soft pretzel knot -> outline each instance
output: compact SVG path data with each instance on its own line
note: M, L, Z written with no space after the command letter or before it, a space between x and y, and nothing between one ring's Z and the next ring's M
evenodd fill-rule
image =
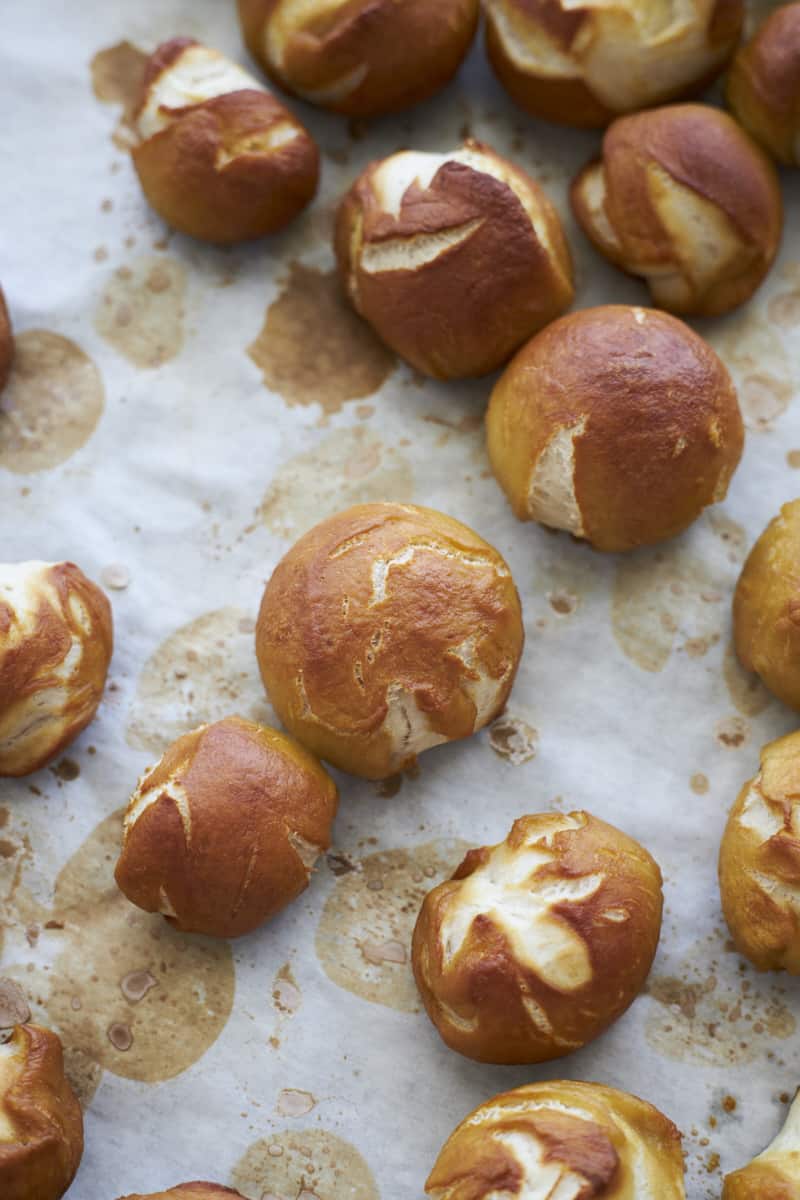
M235 938L253 930L305 890L318 855L328 848L338 797L334 783L317 761L292 739L283 734L238 717L230 717L177 739L155 767L142 777L129 802L124 819L123 846L114 877L130 901L149 912L159 912L180 930Z
M452 78L469 49L478 24L479 0L372 0L238 0L240 21L248 48L273 79L302 99L350 116L366 117L410 107L436 92Z
M782 163L792 166L800 166L800 3L791 3L776 9L759 28L752 40L739 50L734 59L727 81L727 102L739 121L763 147Z
M30 1024L15 1026L11 1039L0 1045L0 1195L5 1200L59 1200L69 1186L77 1170L83 1151L83 1122L81 1108L64 1075L62 1046L58 1037L49 1030Z
M800 498L785 504L756 541L745 563L736 586L733 605L733 624L736 652L745 669L758 674L767 688L789 707L800 710L800 584L798 580L797 563L800 556Z
M800 1200L800 1101L796 1095L783 1127L771 1144L747 1165L726 1177L721 1200Z
M699 316L720 315L744 303L762 283L778 252L784 222L780 186L774 167L754 141L727 114L705 105L687 104L667 107L618 119L605 134L601 159L586 166L573 183L571 195L575 216L598 250L619 267L646 280L656 304L674 313Z
M10 372L13 355L13 336L8 312L2 288L0 288L0 392L6 384Z
M52 564L36 561L0 565L0 776L23 776L41 768L65 747L91 722L102 697L113 645L111 608L105 594L72 563Z
M786 970L792 974L800 974L800 733L791 734L762 747L759 773L744 786L730 814L721 845L719 865L723 910L737 949L762 970Z
M490 722L504 709L517 669L524 639L519 599L508 566L496 550L466 526L434 510L410 505L384 503L353 507L317 525L291 549L277 567L265 591L256 629L256 647L263 680L273 705L285 727L303 744L341 769L368 778L383 779L413 764L423 750L470 735Z
M471 851L452 878L427 895L414 930L412 960L418 985L429 1015L447 1044L470 1058L498 1063L536 1063L562 1056L587 1043L623 1013L640 991L650 969L659 938L662 907L660 868L635 840L583 811L567 814L540 814L518 818L504 843Z
M488 52L495 71L519 106L547 119L579 126L603 126L619 115L699 92L722 70L738 43L744 21L744 3L738 0L586 0L485 0Z
M229 243L259 237L284 227L315 195L318 177L318 150L299 120L245 70L216 51L184 37L160 45L147 64L135 121L141 141L133 150L134 162L146 197L159 214L179 231L212 242Z
M423 372L441 379L485 374L503 364L519 345L568 307L573 297L571 258L558 215L543 191L529 176L487 146L471 140L447 155L406 151L369 165L340 206L335 243L342 279L357 310L395 351Z
M178 1185L165 1191L146 1194L131 1194L119 1200L226 1200L245 1200L238 1191L216 1184L204 1182L192 1182Z
M629 1094L596 1084L568 1081L555 1081L525 1086L492 1098L469 1115L447 1140L428 1179L425 1192L436 1200L487 1200L500 1195L525 1200L638 1200L651 1196L663 1200L684 1200L684 1172L680 1133L673 1124L653 1106Z

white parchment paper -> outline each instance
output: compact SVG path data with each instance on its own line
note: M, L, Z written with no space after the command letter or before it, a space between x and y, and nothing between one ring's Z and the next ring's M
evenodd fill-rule
M740 1165L772 1138L798 1080L800 984L756 976L728 947L716 890L716 852L726 813L743 781L755 773L760 744L793 728L796 719L739 671L730 653L729 597L748 546L782 503L800 492L800 411L794 398L800 367L800 186L786 174L787 232L781 257L764 289L739 315L700 326L734 371L748 427L747 450L727 500L676 542L620 559L516 522L488 471L480 420L492 381L438 386L389 361L347 322L332 300L330 226L336 200L369 160L402 147L447 150L468 131L531 170L560 206L576 257L579 306L610 300L647 302L643 288L608 268L585 244L566 208L568 179L599 145L598 135L549 128L517 113L492 80L478 44L456 84L422 109L363 128L295 104L324 150L319 201L280 238L225 253L170 234L145 205L127 155L112 141L121 110L94 95L90 61L125 40L147 51L174 34L193 35L245 62L232 0L82 1L31 0L3 6L0 273L22 349L0 424L0 494L5 559L72 559L106 585L115 607L116 647L109 690L97 720L51 771L0 786L0 888L5 936L0 969L27 988L36 1017L60 1030L86 1109L86 1155L68 1200L107 1200L199 1178L237 1185L247 1197L392 1200L418 1195L443 1140L468 1110L501 1089L558 1075L602 1081L642 1094L683 1128L691 1200L719 1195L722 1172ZM424 755L418 774L384 788L343 777L334 850L301 900L263 930L230 946L180 938L124 903L111 881L119 812L140 773L174 734L230 711L271 719L257 679L251 632L264 580L296 536L318 519L355 500L403 498L440 508L473 526L508 558L523 599L528 644L507 715L492 732ZM546 807L586 807L642 840L666 875L666 923L649 991L609 1033L583 1052L539 1070L482 1067L446 1051L416 1004L404 950L421 894L458 859L462 844L501 840L516 815ZM254 357L249 353L271 306L271 321Z

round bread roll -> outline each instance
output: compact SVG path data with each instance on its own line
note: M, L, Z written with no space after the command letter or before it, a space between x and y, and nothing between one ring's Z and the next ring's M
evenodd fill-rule
M764 280L777 254L783 229L783 205L777 173L764 152L728 114L705 105L687 104L663 108L619 119L605 133L601 159L589 163L573 181L571 196L575 216L594 246L613 264L644 279L656 304L670 312L694 316L715 316L731 311L748 300Z
M0 776L23 776L38 770L60 753L90 723L101 701L113 647L111 608L105 594L72 563L26 562L0 565Z
M4 387L9 377L13 356L13 336L9 317L4 295L0 287L0 392Z
M343 283L357 311L369 322L384 342L421 372L442 379L483 375L501 366L521 343L570 306L573 296L571 258L558 215L545 194L529 176L487 147L471 140L449 155L404 151L367 167L340 205L336 229L336 251Z
M487 415L488 451L492 467L518 518L568 531L603 551L623 551L669 538L688 527L707 505L723 500L743 448L743 426L735 391L728 372L711 347L681 321L655 310L624 306L604 306L573 313L550 325L519 352L494 388Z
M738 120L761 145L784 165L800 166L800 3L791 3L776 9L761 26L753 39L736 54L727 82L727 102Z
M654 1107L632 1095L597 1084L569 1081L551 1081L523 1086L490 1099L467 1116L447 1140L426 1183L426 1193L438 1200L496 1200L499 1196L520 1200L664 1200L684 1200L684 1169L680 1135L673 1123Z
M237 717L230 717L180 737L167 750L158 764L141 778L125 813L122 850L114 873L118 885L127 898L147 912L159 912L181 931L231 938L249 933L284 908L307 887L316 858L330 846L330 833L338 802L337 787L319 763L290 737Z
M319 158L315 142L297 119L239 65L190 38L178 38L160 45L147 63L135 122L140 141L131 153L148 203L176 230L205 241L227 244L258 238L283 228L312 200L318 184Z
M738 656L745 669L758 674L765 686L789 707L800 710L800 579L796 568L800 557L800 498L785 504L754 545L745 563L736 586L733 604L734 641Z
M650 970L659 939L662 911L661 873L655 861L635 840L585 812L536 814L517 819L504 843L470 851L452 877L426 895L415 927L412 946L413 971L428 1014L447 1046L474 1060L500 1064L540 1063L568 1054L594 1039L626 1010L640 992Z
M686 0L678 6L658 0L512 0L486 0L487 48L496 73L518 105L535 115L564 124L600 128L619 115L701 92L724 68L740 38L744 17L744 0Z
M256 628L256 647L262 678L276 712L289 731L318 756L352 774L371 779L383 779L414 764L419 753L431 747L468 736L492 721L505 707L522 651L524 636L519 598L508 567L497 551L466 526L432 509L384 502L353 507L322 522L301 538L278 565L265 590Z
M225 1197L235 1200L245 1200L238 1191L220 1185L204 1182L192 1182L176 1186L168 1190L146 1195L138 1194L133 1194L120 1198L120 1200L174 1200L217 1200L221 1200Z
M450 81L466 56L476 31L479 14L479 0L390 0L249 0L238 0L239 17L248 49L277 83L307 101L352 117L370 117L407 108L433 95Z
M62 1044L51 1030L29 1024L15 1026L10 1040L0 1045L0 1195L3 1200L59 1200L68 1189L77 1171L83 1152L83 1121L81 1107L64 1075Z
M723 1187L722 1200L800 1200L800 1100L796 1095L782 1129L770 1145L746 1166L726 1176Z
M760 970L784 970L794 975L800 974L800 841L800 731L771 742L762 748L758 775L745 784L729 816L721 844L719 860L720 891L725 917L737 949Z

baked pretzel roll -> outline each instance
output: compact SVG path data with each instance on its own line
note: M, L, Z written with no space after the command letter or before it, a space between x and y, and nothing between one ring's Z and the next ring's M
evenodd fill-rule
M747 301L766 277L779 248L783 225L783 208L779 181L772 163L748 134L726 113L704 105L688 104L663 108L619 119L604 134L602 158L587 165L573 182L571 196L575 217L597 249L614 264L646 281L656 305L671 312L695 316L713 316L726 313Z
M230 717L182 736L168 748L157 766L143 776L131 798L124 819L123 845L114 876L127 898L147 912L159 912L179 930L231 938L247 934L280 911L307 887L316 858L328 848L338 800L336 786L318 762L291 738L238 717Z
M315 754L347 772L374 780L388 777L415 763L417 754L431 747L468 736L489 723L503 710L514 680L524 640L519 598L508 567L497 551L466 526L434 510L408 505L385 503L356 506L325 520L300 539L279 563L265 590L256 629L256 647L262 678L274 708L286 728Z
M680 1134L672 1122L651 1105L629 1094L597 1084L569 1081L552 1081L524 1086L492 1098L471 1113L448 1138L427 1181L426 1192L437 1200L489 1200L501 1196L514 1200L592 1200L684 1200L684 1170Z
M231 1200L245 1200L239 1192L220 1185L202 1182L193 1182L179 1185L168 1190L146 1195L138 1194L133 1194L120 1198L120 1200L223 1200L227 1197Z
M745 563L736 586L733 605L734 642L738 656L745 669L759 675L765 686L789 707L800 710L800 580L796 566L800 560L800 499L785 504L754 545Z
M452 877L427 894L413 934L412 959L416 981L429 1016L448 1047L479 1061L501 1064L541 1063L567 1054L593 1040L628 1008L644 986L658 945L662 912L661 873L653 858L635 840L583 811L568 814L546 813L518 818L504 843L470 851Z
M261 237L285 227L312 199L318 186L319 158L315 142L297 119L239 65L190 38L178 38L160 45L147 63L135 123L141 140L131 153L148 203L176 230L205 241L228 244Z
M40 769L71 743L93 718L101 701L113 647L111 608L105 594L72 563L26 562L0 565L0 776L22 776Z
M352 117L369 117L413 106L443 88L456 73L468 51L478 24L480 0L401 0L263 0L237 0L240 20L247 47L275 82L307 101Z
M0 287L0 391L4 388L10 372L13 355L13 336L8 312L3 292Z
M494 70L515 101L534 115L573 126L601 127L619 115L698 93L724 68L739 41L744 19L743 0L686 0L678 6L658 0L510 0L485 0L487 20L487 48Z
M336 232L336 249L342 281L357 311L369 322L383 341L420 371L440 379L483 375L501 366L521 343L570 306L573 296L571 258L558 215L543 191L528 175L484 145L470 140L460 149L444 155L405 151L370 165L356 181L339 209Z
M5 1200L59 1200L68 1189L77 1171L83 1152L83 1119L80 1105L64 1075L62 1044L52 1031L30 1024L15 1026L11 1039L0 1045L0 1196Z
M800 1100L796 1095L782 1129L770 1145L746 1166L726 1176L721 1200L800 1200Z
M776 9L759 28L754 38L738 51L727 80L727 101L737 119L759 143L781 163L791 166L800 165L800 3L791 3Z
M729 816L720 849L719 872L722 907L736 948L760 970L784 970L794 975L800 974L800 849L797 832L800 827L800 731L771 742L762 748L759 774L744 786Z
M743 448L743 426L736 393L727 370L709 345L681 321L655 310L624 306L604 306L575 312L550 325L518 353L493 390L487 416L488 450L492 468L517 517L569 532L603 551L623 551L672 537L692 523L706 506L723 499Z

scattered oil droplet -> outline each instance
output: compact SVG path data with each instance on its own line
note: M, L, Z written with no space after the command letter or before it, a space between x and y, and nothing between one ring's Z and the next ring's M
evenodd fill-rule
M286 1130L253 1143L232 1171L232 1185L249 1200L262 1200L266 1197L275 1197L279 1200L299 1200L302 1195L318 1197L322 1200L379 1200L379 1193L372 1173L365 1159L353 1145L322 1129L306 1129L296 1133Z
M120 1023L113 1023L108 1030L108 1039L116 1049L123 1053L129 1051L133 1043L133 1037L129 1027Z
M727 647L723 663L723 675L730 698L739 713L751 717L759 714L771 703L772 697L757 675L746 670L739 661L732 641Z
M578 598L567 591L557 591L548 593L548 599L553 610L560 615L564 616L573 614L578 604Z
M738 749L748 740L750 730L747 722L740 717L730 716L717 723L714 730L718 743L729 749Z
M696 773L691 776L690 785L693 792L698 795L705 795L709 790L709 781L707 776L702 773Z
M95 97L103 103L117 105L123 108L119 123L111 138L119 149L128 150L138 141L132 120L138 102L148 55L128 41L123 41L94 54L90 64L92 86Z
M51 469L66 461L88 441L97 426L104 409L104 389L102 379L93 361L71 340L47 330L29 330L16 335L15 354L8 383L0 398L0 466L20 475Z
M339 411L345 402L370 396L379 389L393 368L395 360L351 307L342 292L336 271L325 273L294 262L290 267L288 279L280 295L268 308L262 330L246 352L262 372L265 385L281 396L289 406L319 404L326 415Z
M150 657L141 672L126 731L128 745L159 755L179 736L203 723L210 723L235 712L262 724L275 724L274 714L266 699L257 669L249 624L243 631L242 622L250 619L242 610L231 607L204 614L179 629L164 641Z
M101 582L106 586L114 590L124 590L130 585L130 571L125 565L118 563L112 563L103 568L100 574Z
M275 1110L279 1115L296 1118L305 1115L313 1110L316 1105L316 1099L311 1093L297 1089L282 1089L278 1095Z
M95 313L95 326L99 334L121 354L136 366L146 369L159 367L177 356L184 343L184 307L186 284L186 271L181 262L166 256L146 256L129 265L117 268L109 278Z
M120 988L123 995L130 1004L138 1004L154 988L158 987L158 981L148 970L136 970L125 975L120 982Z
M516 766L521 765L535 758L538 747L538 731L531 725L520 717L507 713L500 717L490 725L488 732L489 745L496 754Z
M50 768L51 773L60 781L69 782L76 780L81 774L79 764L74 760L68 757L61 760L55 765Z
M405 502L413 499L413 473L407 460L394 448L387 448L375 434L361 426L336 431L314 448L299 455L280 466L263 498L259 511L260 518L271 531L282 537L296 537L327 516L353 505L386 500Z
M392 940L379 944L366 940L359 943L360 950L366 962L375 965L386 963L405 964L408 960L408 954L406 948L402 943Z
M293 1016L300 1008L302 1003L302 994L293 975L290 965L286 963L278 971L273 982L272 995L274 1006L281 1014Z
M794 469L800 469L800 450L791 450L787 452L786 458L789 466Z
M449 876L461 860L469 846L460 840L439 840L410 849L382 851L367 856L358 863L356 870L339 877L325 905L316 933L316 951L319 960L330 979L339 986L369 1001L407 1012L419 1011L420 1002L408 961L386 955L364 954L364 947L409 946L413 927L424 896L436 880Z
M20 986L12 979L5 977L0 977L0 1029L10 1029L17 1025L30 1021L31 1015L30 1008L25 994Z

